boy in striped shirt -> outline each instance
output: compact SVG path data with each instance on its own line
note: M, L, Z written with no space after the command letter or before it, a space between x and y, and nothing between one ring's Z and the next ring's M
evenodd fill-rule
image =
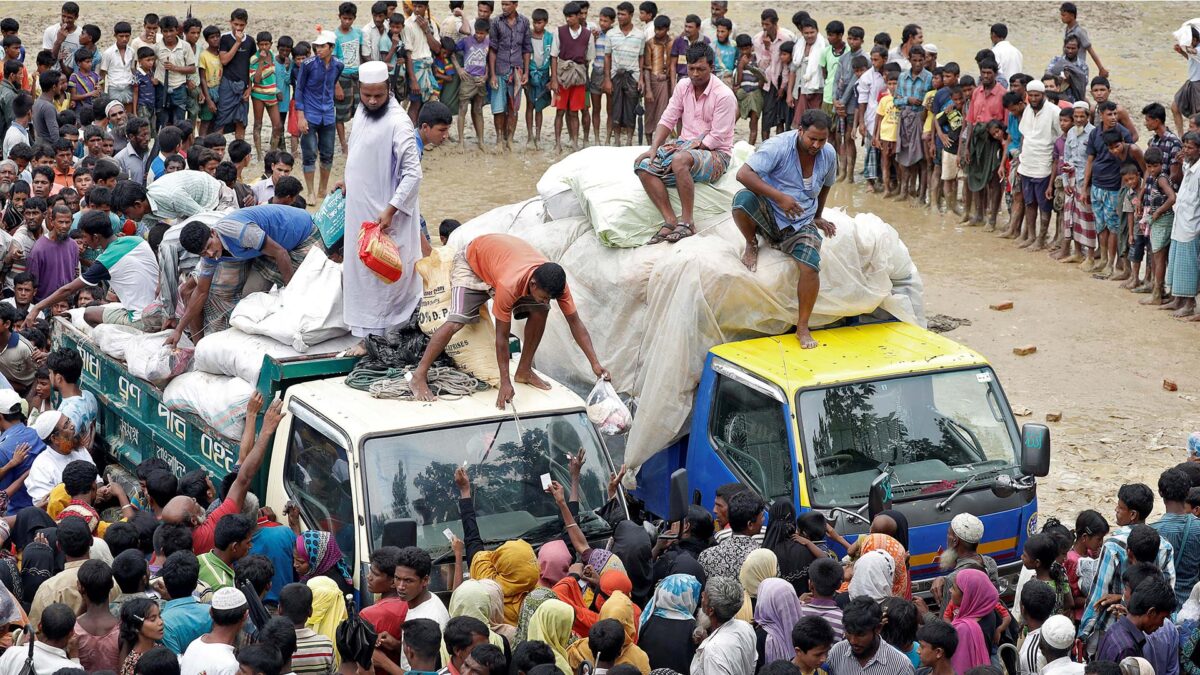
M305 625L312 613L312 591L304 583L293 583L284 587L280 594L279 613L293 622L296 634L296 649L291 659L292 672L298 675L309 673L325 675L333 672L333 645L329 638Z

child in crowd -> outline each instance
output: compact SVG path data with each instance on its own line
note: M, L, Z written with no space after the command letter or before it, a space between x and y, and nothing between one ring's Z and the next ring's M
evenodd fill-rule
M1141 284L1140 272L1141 264L1148 241L1148 227L1142 230L1142 200L1139 195L1143 182L1142 173L1136 165L1126 163L1121 169L1122 186L1118 193L1118 214L1120 219L1119 232L1122 238L1121 247L1125 252L1132 267L1131 274L1121 283L1120 288L1129 290Z
M1054 613L1070 616L1074 608L1071 589L1065 570L1058 562L1058 546L1054 538L1044 532L1030 536L1026 541L1021 560L1024 568L1034 573L1034 578L1049 585L1056 595Z
M153 48L148 46L137 49L138 65L134 72L133 99L129 114L136 117L140 117L150 122L151 129L156 128L155 99L155 87L152 75L154 71L157 58Z
M600 10L598 20L598 30L594 30L595 57L592 66L592 71L588 83L588 91L590 99L591 118L590 127L598 144L600 141L600 124L602 111L611 121L611 96L605 93L603 88L605 59L608 52L608 32L612 27L616 19L615 10L611 7L605 7ZM584 144L588 145L589 135L588 113L585 109L583 130ZM610 120L606 124L606 135L605 144L611 143L612 126Z
M949 208L957 212L957 198L959 169L958 162L959 140L963 124L964 97L961 86L956 85L950 88L950 102L936 116L934 127L942 147L942 155L940 165L940 179L942 183L942 192L945 196ZM947 208L943 206L939 208L944 214Z
M393 94L398 101L407 100L409 78L407 74L407 50L403 42L404 20L404 14L394 13L390 17L388 23L388 32L378 40L379 53L379 59L388 63L392 78L392 86Z
M254 112L253 144L256 155L261 156L260 142L264 116L269 117L271 124L271 139L269 147L275 147L281 142L283 129L279 111L279 90L276 83L276 58L271 48L273 40L271 32L259 32L256 40L258 49L250 58L249 63L251 94Z
M808 601L801 605L800 617L813 616L820 617L832 627L834 641L841 640L843 636L842 610L834 598L844 579L844 571L841 564L833 558L823 557L813 561L808 567L808 586L810 595Z
M891 169L892 159L894 155L899 121L899 110L894 103L894 97L898 84L898 74L889 71L886 77L886 92L880 99L876 108L877 124L877 130L876 137L873 142L876 149L880 151L880 164L882 172L882 181L887 190L884 197L890 197L897 193L898 189L893 191L891 180L892 176Z
M483 19L476 19L472 35L459 40L454 58L460 79L458 102L458 119L457 124L460 148L465 147L464 123L469 110L479 149L483 151L483 109L487 96L488 55L490 47L490 23Z
M293 76L292 53L295 41L290 36L284 35L279 38L276 44L276 51L274 59L275 76L276 86L278 90L278 103L276 107L279 118L279 134L271 147L281 150L284 150L284 134L288 127L287 122L292 98Z
M210 126L216 114L219 96L219 87L223 71L223 66L219 57L219 45L221 37L221 30L212 24L203 29L202 34L206 47L202 49L198 58L198 66L201 77L200 92L200 109L198 134L203 135L208 132Z
M44 366L40 366L35 373L35 380L26 399L29 405L28 424L32 424L38 415L43 412L54 409L51 399L52 395L52 389L49 370Z
M1073 618L1077 621L1081 619L1096 573L1096 567L1103 543L1110 530L1109 523L1098 511L1088 509L1079 513L1075 522L1075 532L1076 540L1073 547L1067 554L1065 565L1073 598Z
M836 640L831 625L819 616L806 616L796 622L791 630L791 641L796 654L791 663L798 668L801 675L826 675L827 671L820 667L826 662L830 650Z
M660 13L653 20L653 37L647 42L644 56L646 75L644 98L645 116L645 128L652 133L666 107L677 80L675 70L671 61L671 52L673 40L669 33L671 18Z
M1164 157L1161 148L1149 147L1144 154L1147 170L1142 199L1142 215L1140 227L1146 231L1150 252L1147 263L1150 268L1149 284L1137 288L1134 292L1151 292L1151 297L1143 304L1160 305L1166 294L1164 286L1171 231L1174 221L1174 207L1176 196L1173 184L1163 168ZM1134 277L1137 277L1138 263L1134 261Z
M100 76L93 69L93 52L81 50L75 53L76 70L70 75L68 80L71 94L71 104L73 108L91 107L94 100L99 94Z
M525 88L527 103L525 114L527 136L535 149L539 148L543 119L543 110L551 104L550 80L551 54L553 35L545 29L549 19L548 11L538 8L531 13L532 29L531 37L532 49L529 64L528 83Z
M947 622L937 619L929 620L917 630L918 652L921 667L920 671L925 675L955 675L955 670L951 662L953 656L957 649L959 640L957 630Z
M738 86L734 91L739 105L739 119L749 119L749 141L752 146L757 144L759 120L763 107L763 95L762 86L766 81L764 74L758 67L751 36L742 34L736 37L736 45L739 53L734 75L734 80Z
M457 49L455 41L449 37L441 37L440 48L434 56L432 67L433 73L438 89L438 100L448 107L453 113L458 111L459 103L460 80L455 63L455 56Z

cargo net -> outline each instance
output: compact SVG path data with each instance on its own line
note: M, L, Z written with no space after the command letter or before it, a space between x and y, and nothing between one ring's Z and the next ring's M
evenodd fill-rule
M370 393L372 397L406 400L414 399L410 383L411 373L418 365L429 341L414 320L390 330L383 336L371 335L366 340L367 355L360 360L346 377L345 384L350 387ZM453 362L443 353L434 362L429 371L427 380L431 391L441 398L457 398L471 395L489 388L487 384L455 368Z

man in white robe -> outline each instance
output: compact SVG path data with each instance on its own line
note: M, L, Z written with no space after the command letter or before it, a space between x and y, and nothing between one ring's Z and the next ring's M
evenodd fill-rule
M422 256L419 198L419 188L422 176L418 143L413 125L409 117L390 94L386 63L374 61L364 64L360 70L360 106L351 131L345 173L345 255L343 265L344 320L355 336L364 338L364 342L351 351L351 355L365 353L365 338L370 335L381 335L387 329L406 321L416 308L422 295L422 281L413 266ZM362 263L357 254L361 226L365 222L377 222L398 247L403 265L403 275L395 283L386 283Z

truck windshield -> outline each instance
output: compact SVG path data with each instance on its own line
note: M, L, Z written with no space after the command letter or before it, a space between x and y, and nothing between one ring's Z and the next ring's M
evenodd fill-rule
M802 391L798 397L813 506L858 506L866 501L870 485L884 463L893 465L892 494L898 499L952 490L968 479L980 480L1015 469L1019 439L1014 421L990 368L942 372Z
M606 502L606 485L612 469L586 416L581 412L520 419L520 437L516 423L510 419L368 439L363 451L363 475L366 488L369 533L374 547L381 546L385 521L410 517L417 521L417 546L430 551L435 560L451 551L443 531L448 528L462 539L457 489L452 478L456 467L466 465L472 481L478 523L485 542L498 544L511 539L524 539L535 547L563 533L555 502L542 488L541 476L548 473L570 492L569 457L585 448L585 463L581 472L578 522L586 537L604 537L611 533L607 523L593 512Z

